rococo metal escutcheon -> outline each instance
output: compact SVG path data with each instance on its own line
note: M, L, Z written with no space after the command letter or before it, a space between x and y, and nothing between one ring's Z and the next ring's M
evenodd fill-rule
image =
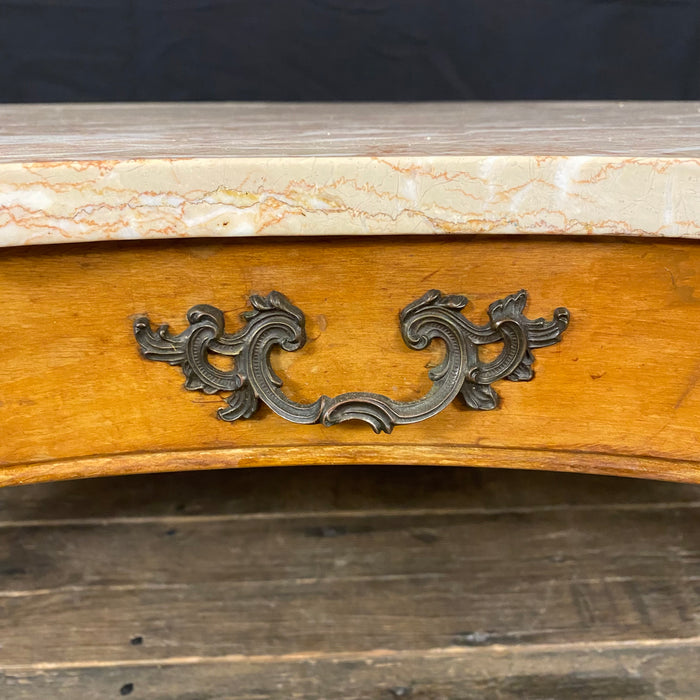
M134 321L134 333L144 358L181 366L186 379L184 388L206 393L231 392L225 400L227 405L218 410L219 418L230 421L252 417L262 401L280 416L295 423L332 425L349 420L361 420L370 424L375 432L391 432L394 426L417 422L435 415L460 395L469 408L490 411L498 406L499 396L491 386L496 380L529 381L534 377L532 350L558 343L571 318L566 308L556 308L552 320L526 318L523 313L528 293L524 290L491 303L488 310L489 323L475 326L460 313L468 301L462 295L443 295L439 290L431 290L398 313L403 341L413 350L425 349L435 337L445 341L446 353L442 363L428 372L433 385L426 395L415 401L399 402L382 395L368 392L349 392L334 397L322 396L312 403L304 404L290 400L282 390L282 382L270 365L270 353L275 345L293 353L306 343L304 314L281 293L274 291L266 296L252 295L249 300L253 309L242 314L245 325L238 333L225 333L223 311L206 304L193 306L187 313L189 328L174 336L165 324L154 331L147 316ZM479 360L478 346L502 342L502 351L490 363ZM234 367L226 372L213 366L207 358L212 353L234 358Z

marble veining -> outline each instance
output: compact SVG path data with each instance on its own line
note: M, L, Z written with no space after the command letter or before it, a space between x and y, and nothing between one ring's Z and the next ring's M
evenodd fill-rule
M627 157L603 155L494 155L160 158L0 163L0 246L107 240L274 235L450 234L463 233L503 234L601 234L700 238L700 158L668 157Z

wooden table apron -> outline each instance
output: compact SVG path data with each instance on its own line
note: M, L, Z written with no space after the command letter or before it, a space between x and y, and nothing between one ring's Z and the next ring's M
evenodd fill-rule
M77 244L0 250L0 300L4 313L4 333L0 348L0 483L6 484L117 473L240 466L339 463L418 463L569 470L700 482L699 439L700 393L695 389L700 373L696 315L700 267L700 245L694 241L644 239L516 236L296 238ZM421 351L410 350L401 339L398 312L430 288L469 297L463 315L474 323L486 323L489 303L524 288L529 292L528 317L549 316L557 306L569 308L572 321L559 344L536 350L534 381L495 383L502 404L494 411L471 411L458 399L436 416L377 435L364 423L350 422L330 427L289 423L263 405L252 418L229 423L215 417L224 397L184 390L181 369L141 358L132 331L133 320L144 313L178 333L188 325L184 315L193 304L211 304L223 310L228 332L240 329L250 295L281 291L306 314L307 344L296 352L273 351L272 364L290 398L302 402L355 390L378 392L400 401L416 400L431 388L427 370L439 364L445 352L440 340ZM499 349L483 348L484 358Z

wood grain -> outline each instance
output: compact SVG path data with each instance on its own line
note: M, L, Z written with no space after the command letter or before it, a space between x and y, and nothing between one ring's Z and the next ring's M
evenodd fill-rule
M0 499L0 695L11 700L120 697L120 691L147 700L333 698L434 700L446 698L671 699L690 700L698 695L698 518L700 495L697 486L568 474L374 466L238 470L76 481L1 489Z
M695 645L671 644L627 648L623 645L547 647L528 649L487 649L449 650L432 653L402 653L299 655L289 658L272 657L262 658L183 659L181 663L83 667L60 669L16 669L0 675L11 700L73 700L78 692L85 698L119 697L119 693L152 700L190 700L197 697L212 700L289 700L290 696L314 700L477 700L494 697L500 700L578 700L582 698L605 700L693 700L700 692L700 656Z
M511 240L461 237L447 240L405 239L337 240L320 245L312 239L284 242L182 242L178 245L134 244L5 250L0 261L0 300L6 315L4 340L0 348L0 482L6 484L113 473L297 463L420 463L540 468L622 474L679 480L698 480L699 355L693 323L700 266L700 247L690 242L671 242L519 238ZM273 362L290 396L302 402L351 390L376 391L404 401L418 397L430 387L425 368L440 361L440 346L418 353L402 345L397 320L397 311L432 287L467 295L472 302L465 312L474 321L483 322L488 303L525 286L530 292L529 316L549 315L556 306L568 306L573 320L560 345L538 350L534 382L498 384L502 408L488 413L467 411L455 403L435 418L376 437L364 424L345 424L331 428L289 424L262 408L253 420L227 424L213 417L222 399L183 391L180 370L141 359L130 328L134 317L144 313L179 330L190 305L207 302L226 310L229 328L237 328L249 294L281 290L306 313L309 344L296 353L276 353Z
M694 534L698 523L698 507L626 510L623 524L615 509L538 512L419 514L329 513L299 517L239 518L166 518L143 522L51 523L3 528L5 587L0 593L0 636L3 641L2 666L26 663L68 664L91 658L99 644L99 657L103 663L127 662L135 656L128 642L136 634L149 641L136 658L153 660L176 657L294 653L322 648L325 652L442 648L456 646L548 644L697 637L698 600L694 592L699 572ZM635 538L625 540L626 555L619 562L622 532L635 532ZM43 639L39 658L27 628ZM169 612L183 606L188 614L176 619ZM368 546L381 553L367 561ZM261 529L271 534L260 548ZM584 526L593 517L597 527Z

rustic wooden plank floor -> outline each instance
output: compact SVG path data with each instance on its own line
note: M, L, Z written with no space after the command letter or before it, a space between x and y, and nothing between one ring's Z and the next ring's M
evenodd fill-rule
M700 698L700 486L579 475L469 469L398 467L248 469L114 478L0 489L0 697L4 700L123 698L157 700L368 699L450 700L473 698L600 699Z

